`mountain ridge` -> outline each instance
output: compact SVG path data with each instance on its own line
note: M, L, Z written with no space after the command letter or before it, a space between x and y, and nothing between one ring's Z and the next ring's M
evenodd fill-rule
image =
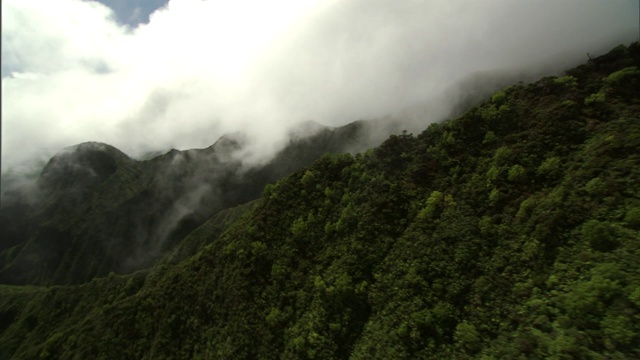
M135 160L110 145L96 142L86 142L63 149L46 164L31 195L36 201L18 201L0 209L0 223L3 231L0 261L0 280L5 283L30 284L79 283L111 272L126 273L147 267L160 258L176 244L217 212L256 199L264 186L310 163L323 153L361 147L376 141L368 138L368 123L355 122L344 127L330 128L309 121L294 129L288 144L266 163L246 166L238 153L245 149L249 141L243 133L226 134L209 147L179 151L174 149L147 160Z
M640 357L640 264L637 259L640 243L640 97L640 44L634 43L568 71L564 76L542 78L534 83L505 88L461 116L439 124L433 124L419 134L394 135L374 149L358 154L328 154L264 189L259 200L192 231L182 254L173 254L150 269L127 275L112 274L81 285L44 288L3 286L0 307L0 353L17 358L168 358L315 359L568 358L619 359Z

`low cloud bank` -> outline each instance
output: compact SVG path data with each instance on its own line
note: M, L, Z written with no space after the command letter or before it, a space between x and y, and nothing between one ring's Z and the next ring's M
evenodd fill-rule
M636 40L638 3L630 0L612 1L592 0L478 1L446 0L401 2L378 0L325 1L173 0L150 16L150 21L133 29L118 24L111 9L97 2L73 0L8 0L3 3L2 60L2 174L27 173L64 147L89 140L108 143L135 157L172 148L183 149L208 147L224 134L243 131L251 141L251 149L245 152L248 162L261 162L283 146L293 125L311 120L334 127L356 120L390 117L411 119L411 127L418 130L449 115L470 94L490 90L506 81L503 75L499 81L484 80L483 74L507 74L516 81L547 73L556 73L620 44Z

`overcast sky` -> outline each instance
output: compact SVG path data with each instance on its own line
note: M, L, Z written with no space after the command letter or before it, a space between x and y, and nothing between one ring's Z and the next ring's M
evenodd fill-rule
M268 153L285 135L287 128L300 121L312 120L335 127L361 118L380 118L418 105L434 111L424 113L424 127L445 112L459 94L451 93L451 103L440 95L474 74L501 71L557 72L587 60L587 54L598 55L619 44L635 41L638 35L638 0L401 0L268 0L185 0L157 1L3 0L2 11L2 171L23 167L34 159L46 159L62 148L88 140L110 143L134 157L149 151L206 147L226 133L246 130L256 141L258 153Z

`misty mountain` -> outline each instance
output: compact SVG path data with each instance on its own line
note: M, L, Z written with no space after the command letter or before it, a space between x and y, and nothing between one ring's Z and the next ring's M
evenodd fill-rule
M129 273L149 266L191 232L218 212L258 198L265 186L311 163L326 152L363 151L381 140L371 135L371 129L377 123L360 121L338 128L328 128L315 123L303 123L291 132L288 144L265 164L246 166L240 154L249 140L241 133L226 135L207 148L182 151L173 150L145 161L136 161L112 146L93 142L84 143L63 150L47 163L38 179L37 186L7 194L0 212L1 237L0 244L0 282L19 284L67 284L84 282L110 272Z
M419 134L391 135L379 146L361 153L329 153L260 190L257 200L216 212L173 246L153 266L125 275L111 273L79 285L35 286L0 285L0 358L191 359L630 359L640 358L640 83L640 43L618 47L560 76L549 76L530 84L506 87L458 117L430 126ZM132 161L106 145L86 144L80 159L67 163L67 151L54 158L41 177L43 197L28 209L30 241L3 251L5 259L42 237L63 242L88 228L90 214L114 208L158 226L161 222L146 207L177 209L162 190L168 188L177 200L191 184L166 180L210 174L186 165L237 164L220 160L226 152L215 149L173 151L148 161ZM61 192L80 193L82 211L36 218L63 196ZM309 139L328 145L339 135L354 140L361 123L344 128L323 130ZM237 175L240 184L252 184L247 172L231 170L215 180ZM242 146L242 138L233 136L217 144L225 149ZM56 179L58 167L76 176L45 186L49 179ZM108 202L100 188L112 187L116 201ZM293 139L289 156L306 148ZM115 228L128 217L113 213ZM129 187L110 184L125 178Z

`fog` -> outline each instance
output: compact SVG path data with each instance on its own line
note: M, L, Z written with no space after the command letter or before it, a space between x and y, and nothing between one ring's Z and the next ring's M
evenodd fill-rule
M64 147L86 141L106 142L137 158L157 151L208 147L224 134L245 131L252 147L243 153L246 163L262 162L282 146L293 125L310 120L334 127L360 119L400 118L411 122L406 126L421 129L448 116L461 101L477 92L490 91L504 83L531 80L533 76L559 73L615 46L638 40L638 0L533 0L529 1L499 0L476 1L460 0L403 1L377 0L320 1L172 0L136 27L116 21L115 12L98 2L73 0L7 0L2 2L2 173L27 173Z

